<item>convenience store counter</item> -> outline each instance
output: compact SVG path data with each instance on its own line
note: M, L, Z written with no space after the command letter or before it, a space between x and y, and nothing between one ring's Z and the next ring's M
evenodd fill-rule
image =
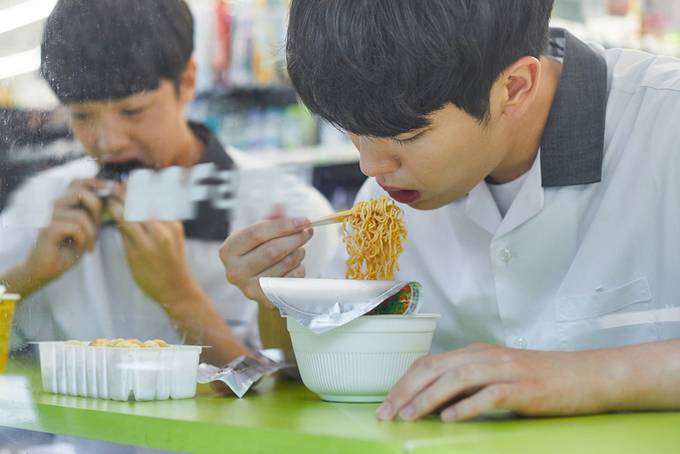
M119 443L187 452L229 452L240 453L273 452L316 453L322 452L421 453L560 453L589 452L622 454L639 452L680 453L680 412L615 414L583 417L536 419L520 418L508 413L498 413L472 422L444 424L434 417L414 423L378 421L374 415L378 404L345 404L322 402L301 384L271 381L260 384L257 392L242 399L216 396L207 386L200 385L195 399L148 402L121 402L47 394L41 390L39 368L34 363L11 361L8 373L0 376L0 426L81 437Z

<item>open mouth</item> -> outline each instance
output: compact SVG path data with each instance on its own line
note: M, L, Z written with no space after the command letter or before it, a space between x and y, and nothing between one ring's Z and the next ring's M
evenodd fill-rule
M421 195L419 191L402 189L389 187L381 185L391 198L398 202L406 204L410 204L415 202L421 198Z
M126 181L129 174L134 170L146 167L146 166L141 160L128 160L130 161L104 163L96 177L97 179L121 182Z

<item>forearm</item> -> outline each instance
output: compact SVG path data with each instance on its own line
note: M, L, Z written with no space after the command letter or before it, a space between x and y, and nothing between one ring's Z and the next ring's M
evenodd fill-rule
M260 335L262 342L264 348L279 348L283 350L287 361L294 362L294 356L292 352L292 346L290 336L287 329L286 323L286 319L281 316L277 308L270 304L266 305L259 302L258 307L258 319Z
M202 358L209 363L222 366L237 357L243 355L252 355L252 353L231 330L214 307L206 294L201 289L194 289L178 302L163 305L169 315L176 323L176 328L180 336L185 338L190 343L196 345L204 345L212 347L204 350Z
M680 409L680 340L667 341L643 344L617 349L599 351L607 361L602 362L608 366L607 376L610 380L608 406L610 410L659 410Z

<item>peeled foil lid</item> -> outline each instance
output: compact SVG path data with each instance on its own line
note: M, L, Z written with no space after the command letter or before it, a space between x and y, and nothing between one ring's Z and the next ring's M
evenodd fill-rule
M417 313L420 305L421 285L415 282L332 279L282 278L262 277L259 281L264 294L279 310L282 316L291 318L316 333L323 333L344 325L355 319L372 311L395 295L406 297L404 315Z

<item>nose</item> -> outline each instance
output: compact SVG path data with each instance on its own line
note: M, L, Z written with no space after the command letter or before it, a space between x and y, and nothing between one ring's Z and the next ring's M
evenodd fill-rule
M381 176L395 172L399 167L399 162L389 150L389 144L385 144L386 140L357 137L353 141L360 154L360 168L363 174L369 177L376 177Z
M103 115L100 119L96 127L97 150L102 157L110 157L120 153L128 147L129 143L129 139L125 125L123 121L114 115Z

